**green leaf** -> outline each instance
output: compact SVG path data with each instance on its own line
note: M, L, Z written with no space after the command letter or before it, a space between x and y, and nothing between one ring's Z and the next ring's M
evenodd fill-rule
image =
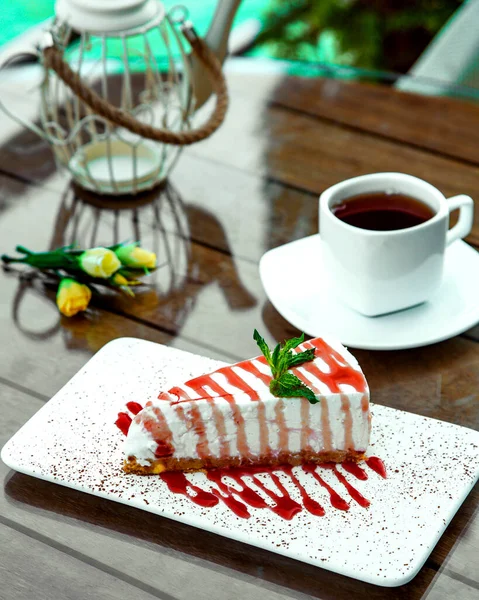
M303 383L293 373L288 373L288 369L314 359L315 353L314 348L299 353L293 354L292 350L304 341L304 333L299 337L285 341L284 345L277 344L272 353L265 341L255 328L253 337L267 361L272 371L272 380L270 384L270 390L272 394L281 397L306 397L310 403L314 403L318 402L313 391Z
M287 352L283 350L280 356L279 361L277 368L278 376L280 376L289 369L302 364L302 363L314 360L315 352L314 348L305 351L294 354L291 350Z
M310 353L309 351L293 354L292 350L302 343L304 340L304 332L301 336L285 341L281 351L277 365L277 372L279 377L293 366L297 366L303 362L311 360L314 358L314 348Z
M299 345L304 341L304 333L302 333L300 337L290 339L285 341L283 347L283 351L286 352L297 347Z
M288 368L293 368L291 367L297 366L305 362L308 362L314 360L315 352L314 348L312 348L296 354L288 353Z
M276 378L278 374L277 370L278 366L278 360L280 355L281 349L281 345L277 344L272 354L271 360L273 377Z
M282 374L286 372L288 368L288 353L285 353L283 348L278 359L277 366L276 371L277 369L277 378L280 378Z
M319 400L311 389L307 386L297 377L294 374L286 372L278 379L273 379L270 384L270 390L273 395L280 397L304 397L312 404L316 404Z
M254 332L253 337L260 349L262 353L265 357L268 363L273 370L274 364L273 366L271 354L268 346L265 341L261 336L255 328Z

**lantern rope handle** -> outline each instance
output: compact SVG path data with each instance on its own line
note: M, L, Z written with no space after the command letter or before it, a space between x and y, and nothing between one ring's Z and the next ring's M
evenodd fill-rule
M172 145L182 146L192 144L207 138L215 132L224 120L228 105L228 92L220 61L204 41L196 34L192 28L185 25L182 31L189 42L193 52L203 65L213 89L216 99L214 110L207 121L198 128L187 131L177 132L143 123L131 114L107 101L86 85L78 74L64 61L62 51L54 45L43 49L43 63L46 68L52 69L63 82L87 105L97 114L103 117L112 123L144 138Z

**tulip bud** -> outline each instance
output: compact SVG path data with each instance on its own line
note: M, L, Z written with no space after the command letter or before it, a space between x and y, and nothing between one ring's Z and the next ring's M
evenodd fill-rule
M81 254L78 260L81 268L84 272L93 277L102 278L106 279L112 276L121 266L120 260L113 251L102 247L98 247L87 250Z
M136 242L128 245L123 245L115 250L116 255L124 266L136 268L154 269L156 266L156 254L137 246Z
M71 278L63 278L60 283L57 294L56 301L58 308L62 314L68 317L75 316L78 312L86 310L91 298L91 291L89 287Z

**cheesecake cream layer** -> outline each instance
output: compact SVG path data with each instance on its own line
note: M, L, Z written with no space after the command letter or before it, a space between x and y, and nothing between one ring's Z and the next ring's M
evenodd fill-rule
M199 468L203 466L221 466L244 464L288 462L288 457L295 457L295 462L323 457L324 461L360 457L368 447L370 430L369 390L364 376L355 358L342 345L318 338L299 345L295 352L315 348L315 359L290 370L314 391L318 404L312 404L304 398L277 398L270 393L271 371L263 356L222 368L210 374L195 378L160 394L158 399L148 403L131 424L125 446L126 470L133 471L155 466L157 471L174 468Z

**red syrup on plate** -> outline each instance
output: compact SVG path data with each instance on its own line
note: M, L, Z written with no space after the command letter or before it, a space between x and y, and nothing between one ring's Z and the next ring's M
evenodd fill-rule
M330 502L333 507L340 510L347 511L350 509L349 504L327 483L324 480L318 473L316 470L317 465L313 463L309 463L302 466L304 471L311 474L319 484L327 490L330 496ZM324 466L323 466L323 468L329 468Z
M291 520L296 514L302 510L302 506L291 498L278 476L273 470L280 471L281 468L275 469L264 467L248 467L250 468L219 469L215 469L208 471L207 476L209 480L217 484L223 492L230 499L236 495L244 502L248 505L255 508L267 508L285 520ZM261 479L256 476L259 474L268 474L275 486L266 486ZM267 496L274 502L270 505L264 500L262 496L251 487L251 482ZM224 483L224 478L230 478L240 487L240 491L235 487L231 487ZM273 490L272 487L276 487L280 494Z
M386 470L385 466L383 462L380 458L373 456L366 459L366 463L368 466L370 468L382 477L387 478Z
M209 508L217 505L219 501L217 496L194 485L190 482L182 472L171 471L169 472L160 474L160 478L166 483L171 492L181 494L187 496L191 501L200 506Z
M134 415L136 416L143 408L143 406L137 402L131 401L126 404L127 409Z
M324 508L316 501L309 496L305 489L294 474L291 466L283 466L282 468L283 472L287 473L296 487L300 492L303 505L307 512L316 516L324 516L325 512Z
M367 480L368 478L367 474L358 464L351 461L346 461L340 464L345 471L353 475L360 480Z
M251 515L248 507L269 509L285 520L290 520L303 509L316 516L324 516L326 511L315 499L311 497L294 473L290 465L274 467L258 467L214 469L207 471L206 476L217 487L208 491L202 490L188 481L185 475L173 472L160 474L172 492L187 496L193 502L205 507L215 506L220 500L236 515L241 518L249 518ZM317 464L309 463L302 466L305 472L312 475L317 482L328 491L332 508L348 512L350 504L320 476L318 469L330 470L344 487L352 500L365 509L371 504L346 478L338 469L336 464L332 463ZM279 477L280 472L286 474L300 493L302 505L295 501L290 495ZM367 473L360 466L356 469L349 463L346 470L359 480L368 479ZM383 461L376 457L371 457L374 470L384 478L386 474ZM253 488L252 484L272 500L271 505ZM229 484L228 478L237 483L236 487ZM264 483L265 476L270 477L270 482Z
M115 424L125 436L127 435L132 421L132 419L127 413L123 412L119 412L117 420L116 419Z
M335 464L332 469L336 477L344 486L347 490L352 499L356 501L359 505L365 508L369 507L370 501L365 498L359 491L355 489L337 469Z

